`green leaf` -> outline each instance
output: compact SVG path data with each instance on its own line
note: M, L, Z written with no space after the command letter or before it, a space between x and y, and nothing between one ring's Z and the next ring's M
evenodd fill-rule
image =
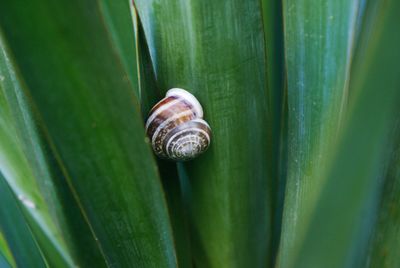
M262 0L262 5L264 26L266 49L267 58L268 98L268 113L271 127L267 134L271 136L272 153L268 157L269 166L271 166L272 178L277 178L272 180L272 188L275 191L271 191L273 211L272 242L272 257L271 264L273 264L279 245L285 187L286 177L286 164L287 150L285 141L287 129L287 92L285 80L286 78L284 62L283 26L282 1L270 0Z
M322 175L330 159L331 150L335 145L338 130L340 127L347 100L353 41L356 32L355 21L357 13L357 0L331 0L318 2L309 0L284 0L283 7L285 46L285 53L287 73L288 99L288 124L287 145L288 149L286 190L282 223L282 233L278 261L279 266L288 267L293 255L304 235L305 228L308 224L309 218L325 180Z
M199 159L183 164L189 178L189 200L191 228L192 253L196 267L263 267L267 263L270 241L270 176L267 166L268 147L266 138L269 127L267 120L267 90L264 41L260 6L258 1L228 1L200 0L191 1L137 0L135 2L145 33L159 88L164 92L173 87L182 87L192 92L202 104L205 112L205 119L210 123L213 133L211 148Z
M93 238L76 205L69 190L59 166L55 162L51 152L42 141L43 137L36 124L36 119L32 113L32 108L23 88L24 84L20 78L2 37L0 37L0 98L1 105L0 124L0 169L8 183L23 205L27 207L25 211L27 220L49 264L61 267L74 265L78 263L83 264L80 259L90 258L90 263L94 262L96 253L93 254L91 249L97 250ZM76 243L78 236L80 241L86 241L85 245Z
M192 261L187 218L186 212L183 204L181 186L176 164L172 162L159 159L161 160L157 161L169 210L174 237L174 241L175 245L178 263L178 267L184 268L188 267L192 267ZM140 74L141 107L143 112L143 116L146 121L150 109L163 97L161 92L157 85L149 52L142 26L138 25L138 33L137 37L138 43L138 62Z
M103 23L103 18L96 1L70 1L36 0L19 2L1 2L0 19L22 73L25 78L45 125L68 175L67 179L75 194L107 261L108 266L163 267L176 267L176 260L168 213L154 160L149 145L145 143L144 129L134 92L118 56L113 51L113 40Z
M189 228L187 208L184 203L180 180L176 164L172 164L164 160L159 160L158 163L165 193L167 200L170 214L172 227L174 235L174 239L178 262L178 267L183 268L188 268L193 267L192 252L189 235Z
M144 32L143 27L138 20L137 38L137 47L138 53L137 57L139 72L139 84L141 95L141 108L142 114L144 121L147 120L149 112L154 105L163 97L163 93L158 86L157 83L151 58L149 49ZM137 17L136 11L133 15ZM136 17L136 22L138 19ZM171 166L173 165L171 162Z
M377 20L379 15L380 6L382 5L382 1L358 0L358 13L356 21L356 28L357 32L355 37L355 41L354 54L352 60L352 68L351 73L356 72L355 68L361 64L363 64L364 59L366 56L366 51L371 40L374 24ZM358 94L352 90L348 93L350 93L350 99L353 94Z
M0 253L0 267L5 268L10 268L14 266L11 266L7 259L2 253L1 251Z
M4 235L12 252L17 265L20 267L47 267L39 248L30 230L20 209L19 202L9 187L2 174L0 172L0 229ZM0 260L0 266L2 267Z
M4 267L1 265L4 265L10 267L16 267L15 261L12 255L9 247L0 228L0 259L2 259L0 262L0 267Z
M379 2L379 1L359 0L355 3L358 5L357 8L357 13L355 25L356 29L355 38L355 42L359 44L360 38L362 35L362 29L364 28L363 25L365 24L366 20L365 21L365 16L368 10L368 5L372 6L371 5L372 2Z
M134 22L131 18L136 19L136 16L131 16L131 10L130 1L97 0L99 5L102 17L105 23L105 25L113 41L112 45L113 51L117 53L122 64L129 78L132 87L138 99L140 99L140 95L138 81L137 59L136 52L137 54Z
M397 267L400 265L400 261L398 257L398 253L400 249L400 241L399 237L400 231L400 201L399 197L400 191L400 124L398 120L393 135L389 137L394 141L390 149L390 157L388 163L388 169L385 177L385 181L380 203L377 212L378 217L370 244L367 258L365 258L365 267Z
M369 238L370 227L374 222L374 213L378 204L378 198L381 188L382 165L387 158L387 145L395 120L398 120L398 108L400 104L400 72L398 66L400 58L397 52L400 45L400 32L396 30L400 8L400 1L390 0L382 2L379 19L375 21L371 38L363 61L355 68L350 87L357 94L352 98L344 130L331 166L328 170L326 182L311 219L305 238L297 255L293 262L298 267L356 267L364 262L366 251L364 242ZM390 254L398 254L398 248L393 248Z

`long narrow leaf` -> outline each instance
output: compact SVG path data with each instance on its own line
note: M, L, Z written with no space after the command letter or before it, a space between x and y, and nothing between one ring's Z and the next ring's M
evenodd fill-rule
M166 161L160 160L158 164L160 170L160 174L163 181L163 186L166 194L174 236L174 239L178 262L178 266L181 268L188 268L193 267L192 255L192 251L190 243L188 217L186 207L184 203L180 179L176 165L172 165Z
M178 264L180 268L192 267L191 248L190 249L188 224L184 206L182 200L182 194L180 182L176 164L175 163L163 160L157 160L162 182L168 205L173 232ZM139 84L141 93L141 106L143 113L144 119L147 119L148 113L152 106L154 105L163 97L161 92L157 85L153 68L148 48L142 27L139 24L138 34L137 38L138 44L138 63L140 74Z
M101 10L103 19L114 42L113 48L117 53L122 64L123 65L128 76L132 87L138 99L140 96L138 81L138 76L136 52L137 52L134 28L134 24L132 20L130 5L130 1L101 0L97 0Z
M379 19L375 21L371 41L368 46L364 59L357 67L352 80L350 88L358 93L352 101L348 112L349 117L344 126L345 131L338 147L326 180L326 184L319 199L304 241L296 258L293 262L298 267L354 267L363 262L366 252L365 243L359 243L367 240L370 234L369 230L374 222L374 217L373 213L377 211L381 183L379 179L382 171L382 163L386 156L389 133L393 128L395 120L398 120L398 108L400 104L400 70L398 66L400 58L398 51L400 44L400 32L395 30L400 10L400 2L395 0L388 0L381 7ZM388 254L398 254L398 248L393 248L394 251Z
M381 7L385 2L383 1L359 0L359 6L357 18L357 22L356 26L357 32L354 47L354 54L352 58L352 68L351 73L356 72L356 67L362 64L366 56L368 46L372 40L371 40L375 23L380 20L379 16L384 16L384 14L379 13ZM353 90L348 93L350 93L350 99L354 95L359 94Z
M8 261L6 257L1 253L3 252L0 252L0 267L5 268L9 268L13 267Z
M2 174L0 172L0 229L4 234L16 262L19 267L46 267L45 261L42 257L40 250L29 228L21 211L20 210L19 201L9 187Z
M287 267L298 244L302 239L309 220L309 216L320 193L320 189L324 182L323 172L330 158L331 150L334 145L347 99L350 68L353 43L355 32L355 20L357 13L357 0L331 0L327 1L295 0L284 0L283 4L285 45L285 54L287 70L288 96L288 131L287 144L288 148L287 177L280 249L278 259L280 266Z
M94 240L80 212L69 191L59 167L53 163L50 152L43 142L41 134L37 126L30 104L23 88L23 81L19 76L1 36L0 41L0 75L2 79L0 83L0 99L1 103L0 126L0 169L11 188L25 206L26 218L39 243L48 262L52 265L63 266L84 265L84 258L94 264L98 250L94 244ZM85 246L77 243L78 236L80 241L85 241Z
M145 33L154 67L159 88L164 92L173 87L182 87L192 92L203 105L206 119L210 124L213 131L211 146L203 156L184 165L189 179L189 198L188 202L190 207L192 251L196 267L265 267L269 253L270 237L270 193L267 154L268 148L266 136L270 127L267 122L267 88L265 63L265 51L260 4L258 0L242 1L237 0L229 1L199 0L192 1L136 0L136 5Z
M398 257L398 253L400 249L400 241L399 237L400 231L400 220L399 205L400 201L399 197L400 191L400 138L400 125L398 122L394 132L395 136L391 137L395 141L390 151L389 165L382 194L378 212L378 218L370 244L368 256L365 260L365 267L397 267L400 265L400 261Z
M127 76L117 54L113 53L113 40L103 23L103 18L96 1L70 1L38 0L34 1L2 2L0 8L0 19L22 73L25 78L40 113L47 128L49 137L54 143L54 148L59 154L59 161L63 162L69 185L74 191L78 200L107 261L109 266L162 267L175 267L176 262L168 214L160 182L150 148L145 142L143 123L140 117L139 108Z
M276 189L271 192L273 209L272 246L272 256L271 263L273 263L279 246L284 197L286 178L286 161L287 151L285 139L286 135L287 109L286 82L285 84L286 75L284 65L283 22L282 5L282 1L270 0L261 0L262 5L267 59L268 95L269 119L272 127L268 133L271 135L272 154L270 154L268 160L272 169L272 189Z
M1 254L3 258L3 262L7 264L11 267L16 267L15 261L12 255L9 247L7 243L1 230L0 231L0 256ZM0 267L2 267L1 264Z

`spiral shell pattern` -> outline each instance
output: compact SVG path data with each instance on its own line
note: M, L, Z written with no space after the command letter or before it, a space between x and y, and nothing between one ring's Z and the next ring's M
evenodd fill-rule
M195 158L206 150L210 144L211 130L207 122L203 120L203 110L197 99L184 89L174 88L168 91L165 98L156 104L151 110L146 125L146 132L151 141L152 146L155 154L162 158L165 158L177 161L185 161Z

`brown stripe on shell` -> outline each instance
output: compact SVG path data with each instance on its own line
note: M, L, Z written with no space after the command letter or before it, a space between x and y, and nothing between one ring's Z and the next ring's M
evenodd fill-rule
M155 118L151 121L147 129L147 134L151 140L156 130L162 123L176 114L178 114L182 112L191 110L193 111L193 106L189 103L181 99L181 100L167 109L158 113L157 109L152 113L151 113L149 117L150 117L154 114L156 114ZM170 102L176 100L176 98L174 99L169 99L172 97L170 97L166 98L166 102L162 104L165 105ZM195 114L193 112L193 115L189 120L195 118Z

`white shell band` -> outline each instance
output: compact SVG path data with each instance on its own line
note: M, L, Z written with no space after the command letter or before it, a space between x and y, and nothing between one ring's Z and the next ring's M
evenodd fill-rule
M168 90L166 94L166 97L172 96L176 96L180 97L189 102L193 105L193 108L198 118L203 118L203 110L201 105L194 95L183 89L179 88L173 88L169 90Z

